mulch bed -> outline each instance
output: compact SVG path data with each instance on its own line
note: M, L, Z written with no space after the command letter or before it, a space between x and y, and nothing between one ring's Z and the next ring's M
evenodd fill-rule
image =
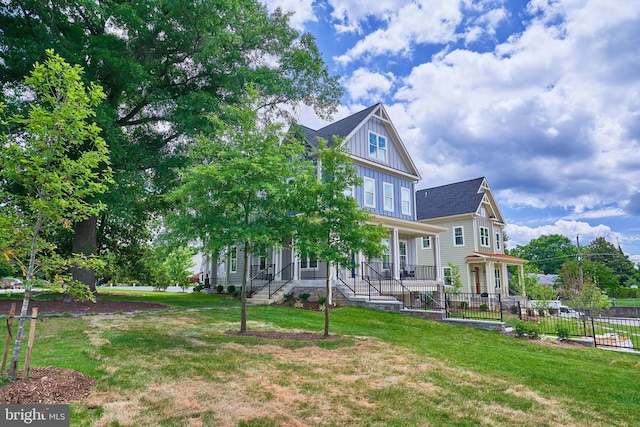
M0 388L0 403L5 404L59 404L82 400L88 396L94 383L93 379L77 371L51 367L35 368L30 370L30 378L26 381L19 379ZM20 378L23 372L19 372Z
M267 331L250 331L242 332L235 330L230 330L225 333L231 335L250 336L279 340L302 340L307 341L339 338L337 335L333 335L325 336L321 333L301 332L289 332Z

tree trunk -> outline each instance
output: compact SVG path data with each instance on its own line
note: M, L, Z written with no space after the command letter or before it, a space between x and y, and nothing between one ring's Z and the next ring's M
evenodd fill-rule
M11 381L15 381L17 377L18 363L20 355L21 345L24 334L24 330L31 294L31 286L29 285L25 287L22 306L20 313L19 322L15 340L8 376Z
M72 252L75 254L93 255L96 253L97 239L97 216L93 216L85 220L79 222L75 224L75 231L72 246ZM72 272L74 279L79 281L88 286L92 293L96 293L95 269L88 269L73 267Z
M243 262L244 260L243 277L241 291L241 321L240 332L243 333L247 331L246 306L246 290L248 278L249 258L249 247L248 242L244 242L244 249Z
M327 261L326 272L326 286L325 309L325 313L324 336L327 337L329 336L329 305L331 289L330 282L330 263L331 262Z

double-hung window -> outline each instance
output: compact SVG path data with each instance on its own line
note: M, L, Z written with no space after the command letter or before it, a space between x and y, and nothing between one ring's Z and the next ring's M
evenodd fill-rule
M495 236L496 248L497 250L501 250L501 235L498 231L496 234L495 232Z
M375 208L375 180L370 178L365 177L363 181L364 195L364 206L367 207Z
M384 210L387 211L393 212L394 210L394 191L393 184L384 182L383 184L384 206Z
M480 227L480 245L484 247L488 247L490 246L489 235L489 229L486 227Z
M237 253L237 247L234 246L230 248L229 256L230 262L230 271L233 272L237 272L237 260L238 262Z
M409 189L402 186L401 191L401 206L402 214L405 215L411 215L411 194Z
M453 228L454 238L454 246L464 246L464 233L463 228L462 226L458 226Z
M501 280L500 269L495 268L494 271L495 284L496 288L500 288L501 286Z
M373 132L369 132L369 158L370 158L385 162L387 161L387 149L386 138Z
M429 236L423 236L421 241L421 245L422 249L430 249L431 247L431 237Z

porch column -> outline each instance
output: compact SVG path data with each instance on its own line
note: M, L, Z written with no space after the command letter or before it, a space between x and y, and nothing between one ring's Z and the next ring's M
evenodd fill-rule
M399 261L399 233L397 228L393 228L391 235L391 243L392 249L391 253L392 269L392 277L397 280L398 280L400 276Z
M442 267L440 244L440 238L439 233L435 235L431 236L434 243L433 253L435 273L435 280L441 283L442 279Z
M490 261L485 265L486 269L486 284L487 288L486 292L489 293L495 293L495 263L492 261Z
M526 291L524 281L523 279L524 275L524 271L523 264L522 264L518 266L519 271L518 280L519 284L519 288L522 289L522 296L525 296L526 298Z
M293 280L299 280L299 275L300 261L299 252L296 250L292 248L292 255L293 269L292 267L293 273Z

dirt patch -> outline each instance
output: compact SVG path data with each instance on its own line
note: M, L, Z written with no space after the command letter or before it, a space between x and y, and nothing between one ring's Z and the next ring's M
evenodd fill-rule
M30 378L26 381L19 379L0 388L0 403L5 404L53 404L68 403L81 400L87 397L94 383L93 379L77 371L50 367L44 368L35 368L31 370Z
M107 300L98 298L96 302L84 301L72 301L68 302L60 300L31 300L29 306L29 315L33 307L38 307L38 314L62 314L66 313L74 315L89 314L124 313L164 309L168 308L167 305L133 301L125 301ZM0 315L8 315L10 309L11 303L16 302L16 313L19 313L22 306L22 300L0 299Z

